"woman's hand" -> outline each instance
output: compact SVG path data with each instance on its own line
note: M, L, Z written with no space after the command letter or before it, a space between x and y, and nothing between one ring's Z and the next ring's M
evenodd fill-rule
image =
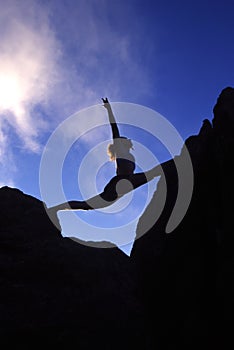
M106 109L110 109L111 108L110 104L108 100L108 98L102 98L102 100L104 104L103 105Z
M108 98L102 98L103 103L106 104L104 103L109 103Z

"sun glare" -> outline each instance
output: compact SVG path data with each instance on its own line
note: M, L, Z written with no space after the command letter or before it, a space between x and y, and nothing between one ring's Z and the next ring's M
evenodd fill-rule
M20 101L20 91L19 84L18 80L16 76L8 75L0 75L0 109L6 109L13 110L16 108Z

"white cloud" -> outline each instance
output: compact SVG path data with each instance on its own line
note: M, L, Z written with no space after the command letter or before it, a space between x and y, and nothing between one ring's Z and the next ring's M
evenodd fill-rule
M1 2L0 21L0 30L1 34L0 51L0 150L1 176L0 181L6 183L14 183L9 179L14 176L15 168L13 145L15 147L16 139L22 149L36 153L39 153L41 149L40 140L41 133L47 129L50 121L44 117L45 113L51 111L53 102L55 103L58 87L64 78L61 66L61 59L62 55L60 43L50 25L49 11L37 2L32 0L26 0L22 2L14 1ZM9 157L11 154L11 162L6 161Z
M16 0L8 0L7 2L1 0L0 25L1 38L0 47L0 131L4 130L6 125L10 126L14 133L21 142L22 148L37 153L41 151L40 138L43 132L54 129L60 121L84 107L101 102L99 97L107 96L114 100L124 96L128 87L138 86L136 96L146 85L143 71L134 59L132 38L113 29L113 24L109 21L108 10L105 2L93 2L91 6L85 1L69 2L66 5L53 0L49 3L32 0L25 0L20 2ZM12 143L9 134L5 132L0 138L0 162L3 162L6 151L10 154Z
M40 147L38 140L38 133L46 124L41 117L34 117L33 110L36 105L48 103L50 96L50 92L58 79L57 68L57 56L54 54L60 50L54 35L49 26L48 14L39 7L39 5L32 1L17 2L9 1L2 6L0 15L1 31L2 35L0 49L0 101L1 127L6 121L9 123L23 143L24 147L34 152L38 152Z
M87 100L91 101L93 97L93 90L87 86L83 89L84 77L77 70L74 63L67 61L68 57L63 51L62 43L57 38L57 34L52 27L50 9L33 0L26 0L22 2L10 0L1 4L0 21L1 40L0 47L0 125L1 131L7 121L21 141L24 148L33 152L40 152L40 133L47 128L49 123L56 124L78 108ZM7 135L1 136L1 162L6 149ZM42 112L46 112L47 118L46 122ZM42 111L38 112L41 107Z

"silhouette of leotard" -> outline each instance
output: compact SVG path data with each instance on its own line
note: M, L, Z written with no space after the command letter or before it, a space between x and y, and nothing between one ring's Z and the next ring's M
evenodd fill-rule
M113 143L109 148L111 154L112 160L115 160L116 164L116 176L113 177L105 187L102 193L84 201L73 200L54 206L48 210L55 211L68 209L77 210L89 210L103 208L111 205L124 195L133 190L143 185L154 178L161 175L162 171L162 166L167 164L166 162L151 169L145 172L138 173L134 173L135 169L135 159L130 150L132 148L132 144L131 140L120 135L118 127L110 104L107 98L102 98L103 104L107 111L112 131Z

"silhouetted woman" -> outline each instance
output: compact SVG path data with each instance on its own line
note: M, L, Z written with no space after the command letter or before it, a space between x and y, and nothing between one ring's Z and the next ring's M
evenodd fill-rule
M102 193L84 201L69 201L53 207L49 209L55 211L67 209L71 209L76 210L76 209L87 210L102 208L109 206L124 195L129 192L153 179L155 177L161 175L161 166L159 165L148 171L140 173L134 173L135 167L135 159L130 151L133 147L132 141L129 139L120 135L118 127L110 105L108 99L102 99L105 107L108 113L109 121L111 126L113 139L113 143L109 145L107 151L111 160L116 162L116 174L105 187Z

